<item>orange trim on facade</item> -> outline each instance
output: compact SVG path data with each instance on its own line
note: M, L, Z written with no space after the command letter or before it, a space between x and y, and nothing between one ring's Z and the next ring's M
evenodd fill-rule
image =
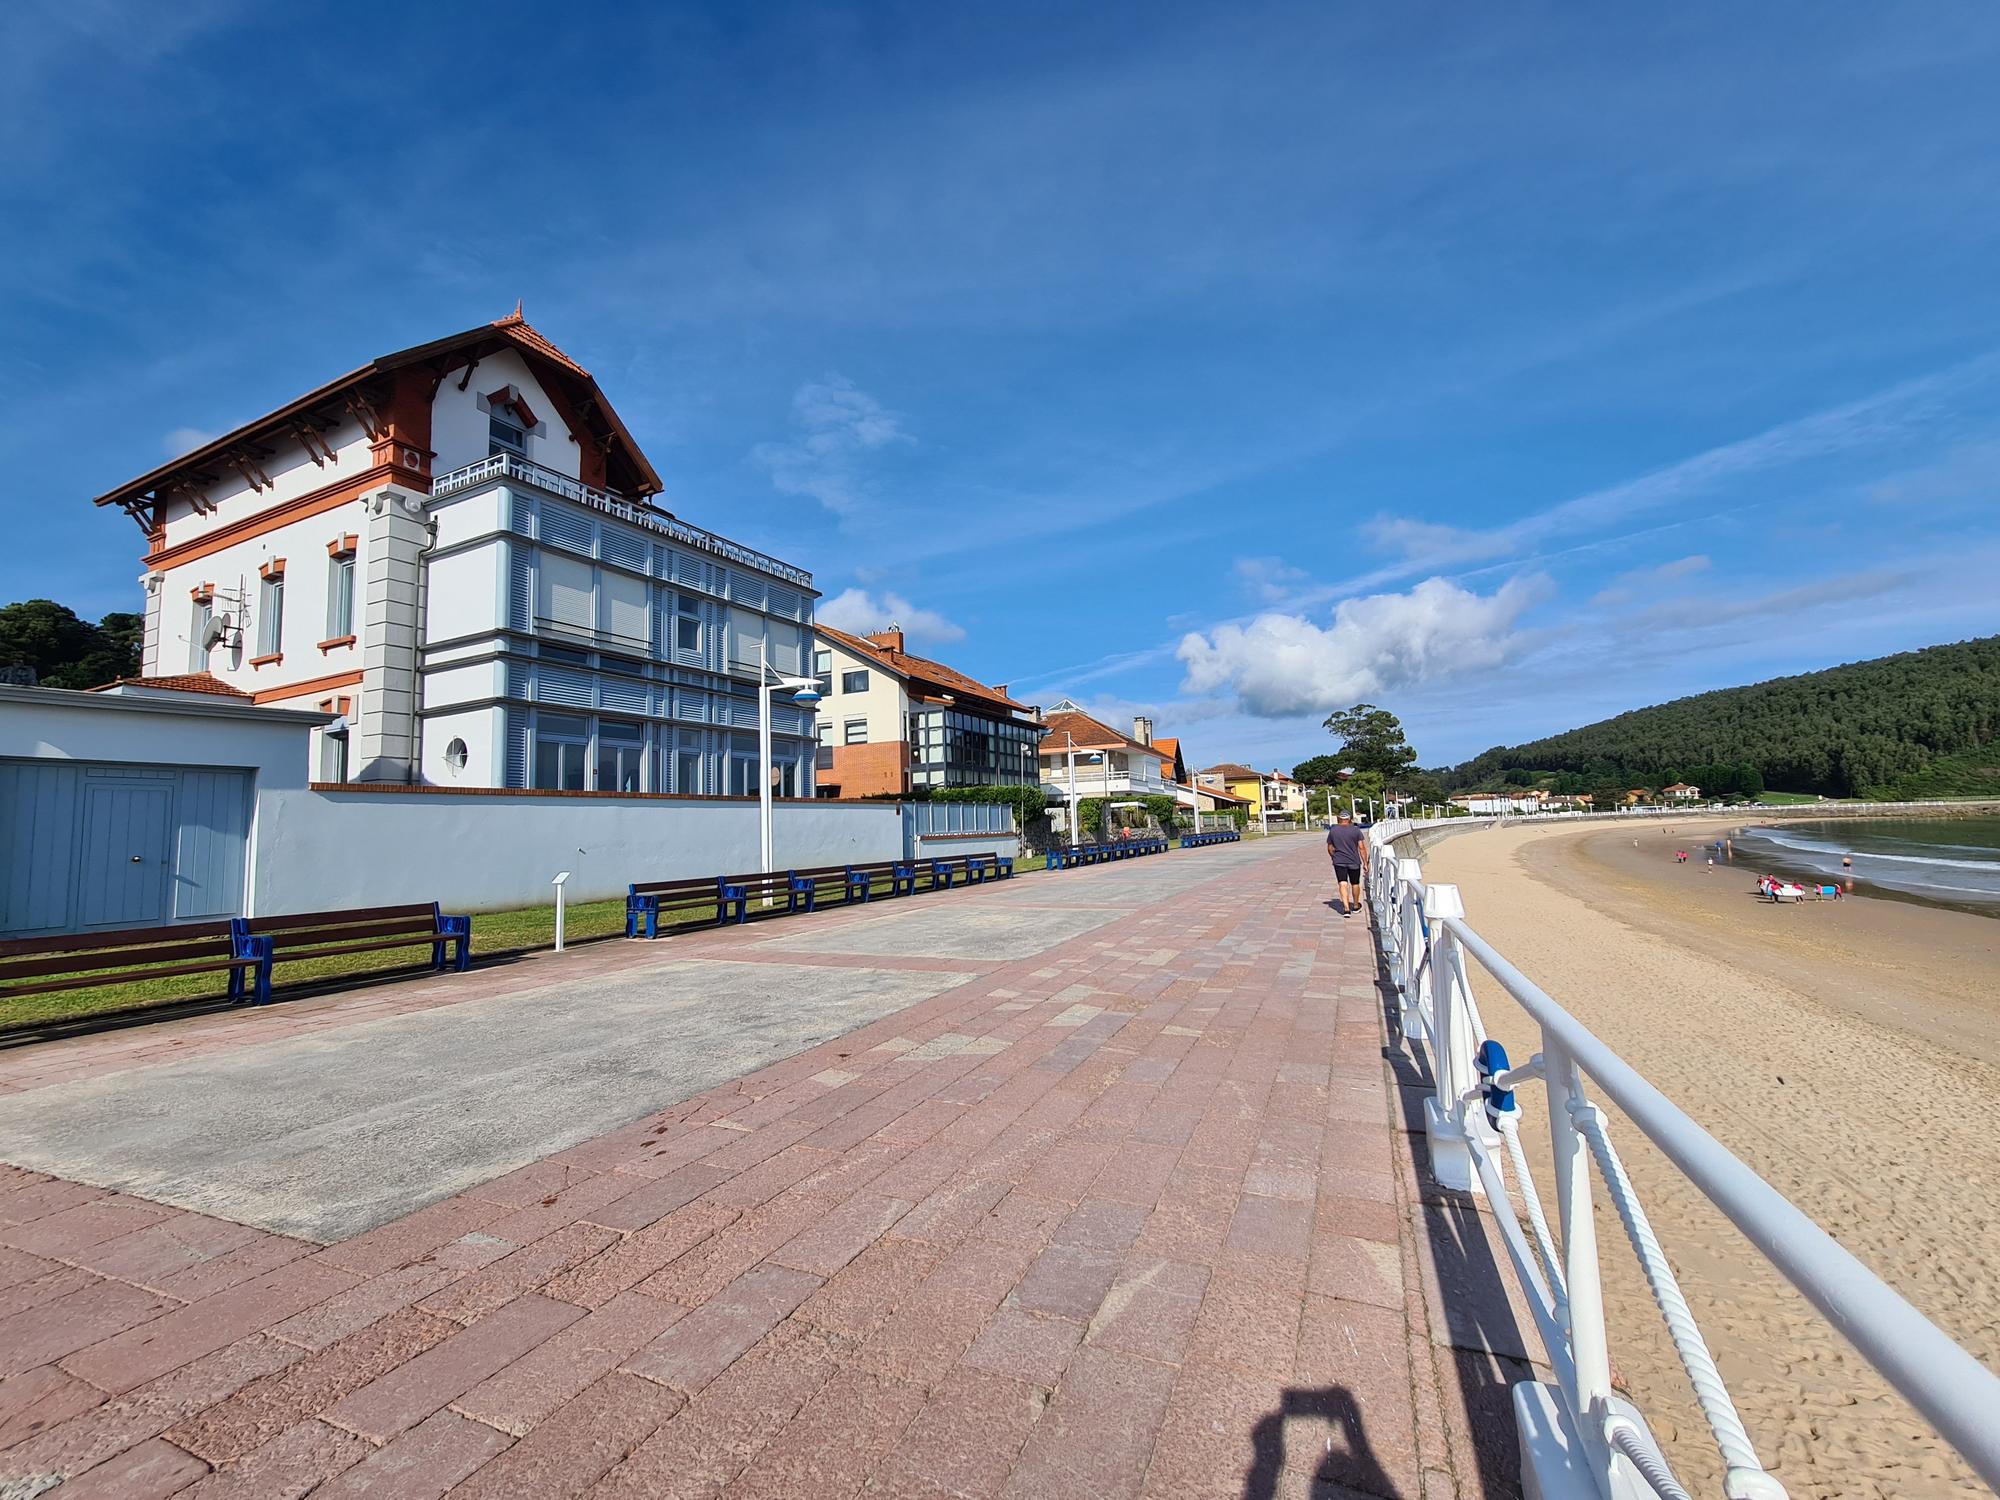
M274 578L282 579L285 573L286 561L283 557L276 557L269 560L259 567L260 577L269 580Z
M215 585L211 582L203 582L191 590L191 598L197 603L212 601L215 591Z
M364 676L360 669L327 676L287 686L258 691L254 695L254 701L259 704L286 700L326 692L331 689L360 685Z
M284 658L283 653L279 652L263 656L253 657L248 661L253 670L269 665L281 664Z
M295 522L331 511L387 484L401 484L421 493L428 493L429 479L396 464L379 464L358 477L315 490L178 545L153 552L143 560L150 569L160 570L205 556Z
M333 649L354 646L357 638L353 633L345 636L322 641L317 644L323 654L328 653Z
M327 549L330 557L337 558L354 555L358 548L358 537L354 534L347 534L327 542Z

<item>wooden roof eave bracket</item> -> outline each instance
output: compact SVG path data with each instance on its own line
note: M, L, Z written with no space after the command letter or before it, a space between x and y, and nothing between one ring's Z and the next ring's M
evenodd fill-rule
M348 395L345 402L346 409L361 425L366 436L371 442L379 441L387 435L388 429L375 402L366 395L358 391Z

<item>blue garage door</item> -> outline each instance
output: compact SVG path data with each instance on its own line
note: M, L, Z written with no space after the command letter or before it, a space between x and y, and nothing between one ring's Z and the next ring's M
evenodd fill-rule
M250 774L240 770L0 760L0 938L217 919L241 911L250 807Z

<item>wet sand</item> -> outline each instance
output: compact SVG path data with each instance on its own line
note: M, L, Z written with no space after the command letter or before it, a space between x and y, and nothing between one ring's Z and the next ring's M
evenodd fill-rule
M1424 854L1430 879L1460 884L1470 923L1703 1125L1989 1366L2000 1368L2000 1152L1990 1125L2000 1114L2000 920L1867 898L1779 907L1753 898L1753 869L1706 866L1694 852L1697 832L1738 827L1742 818L1688 819L1657 824L1517 826L1440 838ZM1633 1128L1622 1123L1615 1136L1760 1452L1795 1496L1933 1497L1990 1493L1926 1426ZM1616 1216L1599 1206L1614 1360L1693 1491L1720 1493L1721 1466ZM1487 1024L1518 1058L1534 1051L1533 1031L1491 982L1478 986ZM1527 1095L1523 1135L1540 1174L1548 1160L1539 1097Z

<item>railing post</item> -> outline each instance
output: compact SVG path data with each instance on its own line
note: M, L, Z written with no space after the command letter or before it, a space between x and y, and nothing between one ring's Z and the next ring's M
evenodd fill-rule
M1473 1051L1477 1045L1468 1011L1462 1002L1458 965L1453 961L1456 939L1441 923L1445 917L1462 918L1464 913L1457 889L1451 885L1430 885L1425 888L1424 912L1431 924L1433 941L1428 970L1432 988L1435 1041L1431 1051L1436 1093L1425 1102L1425 1122L1433 1177L1442 1187L1478 1195L1484 1193L1470 1151L1466 1100L1474 1085Z
M1404 977L1403 1034L1413 1040L1426 1041L1431 1036L1427 1018L1430 1013L1431 966L1425 962L1423 913L1416 892L1422 888L1421 863L1415 859L1402 859L1396 866L1402 931L1399 944L1403 958Z
M1582 1077L1570 1055L1544 1031L1543 1051L1567 1305L1572 1389L1564 1394L1592 1475L1606 1500L1636 1493L1637 1473L1607 1442L1606 1421L1611 1411L1612 1389L1592 1198L1591 1155L1575 1126L1571 1110L1584 1104Z

